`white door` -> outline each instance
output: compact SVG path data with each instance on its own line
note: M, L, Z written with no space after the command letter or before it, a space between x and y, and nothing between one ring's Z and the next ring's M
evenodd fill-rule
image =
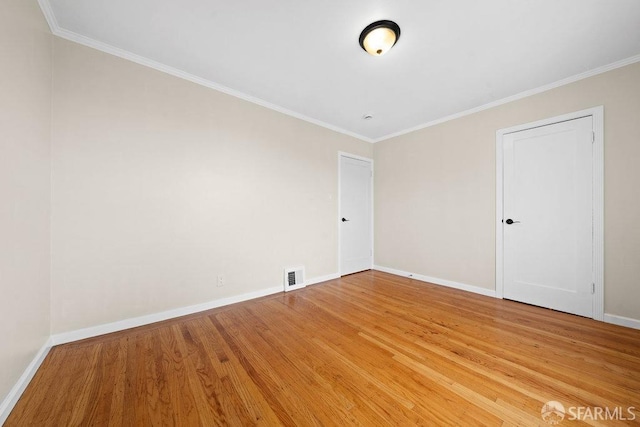
M340 154L340 211L339 215L340 255L340 274L344 275L370 269L372 268L373 249L372 212L372 165L371 161L353 158Z
M504 191L503 214L504 258L504 298L589 317L593 316L593 144L593 117L585 117L504 135L503 143Z

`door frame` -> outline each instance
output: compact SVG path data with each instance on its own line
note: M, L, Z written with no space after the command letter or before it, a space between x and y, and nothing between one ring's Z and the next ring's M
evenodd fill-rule
M338 237L337 241L338 271L338 275L340 278L342 274L341 251L341 187L342 183L341 170L341 158L349 158L367 162L370 163L371 169L371 180L370 184L371 192L370 196L371 204L370 208L371 216L371 243L371 269L373 269L374 264L374 209L374 159L352 154L346 152L338 151L338 179L337 204L338 208L337 217L337 223Z
M504 246L503 223L504 177L503 140L505 135L534 128L586 117L592 117L594 134L592 167L593 179L593 270L594 296L593 319L604 322L604 106L595 107L562 115L533 122L498 130L496 134L496 220L495 224L496 236L496 297L502 299L504 294Z

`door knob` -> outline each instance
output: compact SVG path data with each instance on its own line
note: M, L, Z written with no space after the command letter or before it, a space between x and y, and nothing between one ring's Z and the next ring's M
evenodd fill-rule
M346 222L351 221L343 217L341 221L344 222Z
M505 222L506 222L506 224L510 225L516 223L520 223L520 221L515 221L511 219L507 219Z

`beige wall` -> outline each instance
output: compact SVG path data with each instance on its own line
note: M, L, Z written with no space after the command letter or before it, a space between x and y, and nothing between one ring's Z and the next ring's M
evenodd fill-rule
M376 179L375 210L375 260L378 265L491 289L495 288L495 133L499 129L601 105L605 110L605 313L640 319L640 189L640 64L634 64L540 94L382 142L375 144Z
M284 267L305 265L307 279L337 273L337 154L339 150L372 157L372 145L112 56L56 38L54 62L52 244L53 333L64 332L282 285ZM225 275L225 286L216 287L216 279L219 274Z
M51 50L51 36L36 1L4 0L0 4L0 291L0 403L49 337L50 291L50 229L49 225L50 175Z
M58 333L280 286L283 267L304 264L309 278L337 273L337 151L376 158L376 264L490 289L494 288L495 130L598 105L605 105L605 312L640 319L640 223L640 142L640 64L629 66L538 95L380 143L374 146L59 38L53 42L36 1L7 0L0 3L0 196L3 202L0 211L0 339L9 345L0 346L0 401L4 398L52 331ZM225 286L216 287L216 276L225 275Z
M0 3L0 116L3 138L0 142L0 236L0 272L5 298L0 298L0 339L11 344L0 348L0 398L5 396L51 332L58 333L280 286L284 266L305 264L308 279L337 273L337 151L345 151L369 157L376 155L376 264L490 289L494 288L495 130L598 105L605 105L605 312L640 319L640 291L634 279L640 275L640 191L640 142L640 63L528 98L390 140L371 145L100 52L56 38L54 44L35 1L10 0ZM216 276L225 275L225 286L216 287Z

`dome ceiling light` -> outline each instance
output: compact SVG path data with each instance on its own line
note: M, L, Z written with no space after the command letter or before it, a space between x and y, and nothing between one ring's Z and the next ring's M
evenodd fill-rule
M369 25L361 32L359 39L359 44L365 51L374 56L380 56L384 54L396 44L400 36L400 28L395 22L387 20L380 20Z

